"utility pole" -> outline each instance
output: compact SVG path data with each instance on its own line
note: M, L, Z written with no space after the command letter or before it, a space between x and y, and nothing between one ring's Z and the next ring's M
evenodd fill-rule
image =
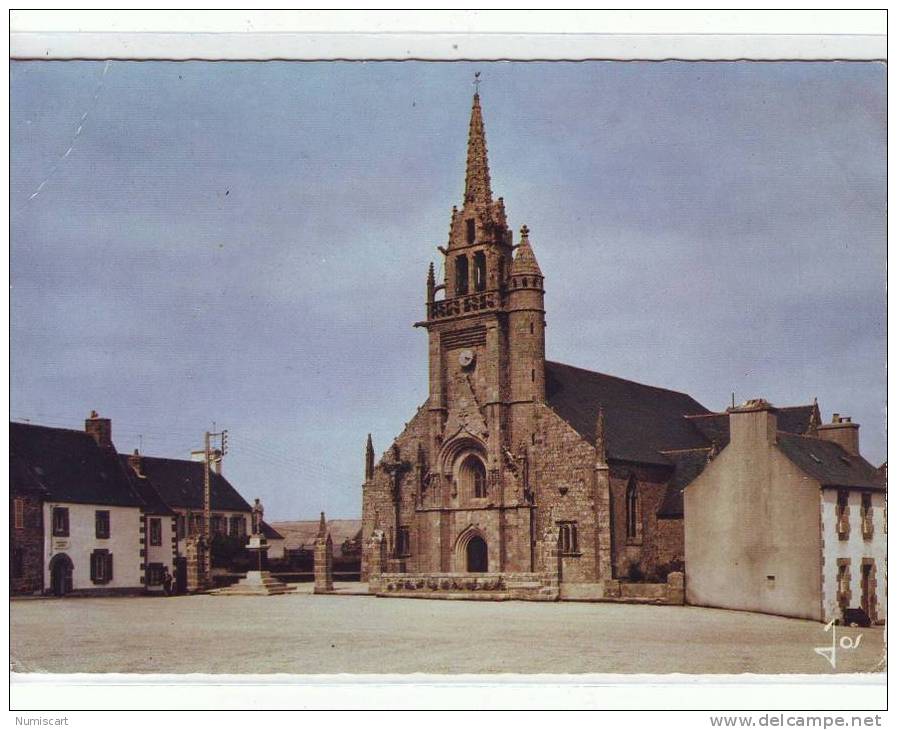
M220 432L205 432L204 443L204 481L203 504L203 523L202 536L204 545L203 562L204 582L207 586L211 586L211 466L213 459L218 465L227 451L227 429ZM215 450L214 457L211 445L212 439L220 437L220 449Z

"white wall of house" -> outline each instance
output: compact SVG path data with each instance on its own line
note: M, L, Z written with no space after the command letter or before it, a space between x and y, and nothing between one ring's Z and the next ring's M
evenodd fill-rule
M862 522L862 500L863 490L848 490L848 516L849 530L846 540L839 537L837 525L837 508L838 489L826 488L821 491L824 566L823 571L823 620L827 622L834 618L840 619L842 613L838 602L839 582L839 560L849 560L849 584L850 596L848 608L860 608L862 598L862 567L864 559L874 561L874 571L872 577L876 582L874 590L877 606L876 617L879 623L884 623L887 611L886 574L887 540L885 514L885 494L881 492L869 492L872 506L871 512L872 534L864 537Z
M267 555L269 559L281 559L284 557L285 543L285 539L269 539L268 541L269 549Z
M140 549L140 528L142 517L139 508L55 502L46 502L43 507L45 531L44 585L48 591L51 585L50 562L56 554L65 553L73 563L72 588L76 591L119 589L142 589L141 579L142 575ZM107 549L113 556L113 576L110 581L100 584L91 582L91 554L96 549ZM53 510L56 506L67 508L69 516L69 535L65 537L53 537ZM110 516L109 539L96 538L96 513L99 509L108 511Z
M731 442L684 491L686 595L689 604L747 610L813 619L821 619L821 585L820 484L800 471L775 445L776 423L774 413L760 410L730 415Z
M173 516L163 516L148 514L146 518L146 564L161 564L163 568L167 570L174 577L174 561L176 546L173 542L174 533ZM153 545L151 524L152 520L159 520L161 527L161 536L160 545ZM162 592L164 588L163 584L151 585L150 576L148 569L146 586L147 592Z

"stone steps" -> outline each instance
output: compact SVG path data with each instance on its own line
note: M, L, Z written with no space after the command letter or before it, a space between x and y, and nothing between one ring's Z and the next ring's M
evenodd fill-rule
M209 595L216 595L231 596L235 595L242 596L253 595L257 596L264 595L280 595L296 591L296 587L285 584L267 572L259 571L251 571L238 582L230 586L209 591Z

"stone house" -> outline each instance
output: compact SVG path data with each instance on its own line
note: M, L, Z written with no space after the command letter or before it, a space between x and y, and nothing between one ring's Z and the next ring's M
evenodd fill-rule
M167 571L182 581L186 575L184 539L201 529L203 504L203 464L194 461L119 454L112 441L111 421L92 413L81 431L10 422L10 589L12 594L107 594L163 591L163 576ZM211 475L212 530L245 539L252 508L219 472Z
M619 590L619 579L662 581L686 563L682 492L721 448L728 429L728 414L714 413L686 394L547 360L545 350L545 279L526 225L516 243L508 225L503 198L493 199L480 97L475 94L470 118L464 196L460 207L452 208L448 240L439 250L444 259L445 279L437 283L433 263L426 274L425 318L414 325L426 331L429 345L429 394L378 462L369 436L365 449L362 533L362 579L377 584L379 576L395 576L390 585L433 592L474 591L479 598L603 598ZM783 409L779 429L800 436L819 421L818 408L814 404Z
M860 609L871 622L883 623L886 615L886 490L884 474L859 455L858 425L836 413L829 424L814 423L806 433L798 435L781 430L782 413L764 400L753 400L728 411L726 439L719 452L684 490L685 554L688 576L686 591L688 603L765 612L824 621L843 620L846 609Z
M29 584L11 585L12 592L42 592L62 595L67 593L94 594L135 593L144 590L141 550L142 501L134 489L127 471L121 464L112 442L110 422L93 414L86 422L85 432L10 422L10 455L21 486L25 475L40 487L40 522L34 514L35 502L31 502L32 531L41 524L41 581L35 580L33 568L37 554L33 539L21 543L14 519L11 525L12 550L28 551L31 567Z

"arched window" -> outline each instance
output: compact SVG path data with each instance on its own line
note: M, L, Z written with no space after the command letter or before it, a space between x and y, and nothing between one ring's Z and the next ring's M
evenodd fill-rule
M466 255L459 255L455 261L455 295L467 294L468 290L468 279L469 275L468 266L468 260Z
M474 285L475 291L483 291L486 287L486 257L484 252L479 251L474 254Z
M485 466L480 458L473 454L469 454L463 462L460 469L460 477L462 492L476 498L483 498L487 496L486 473Z
M639 536L640 532L639 527L639 503L637 485L633 477L629 482L626 493L626 531L628 540L636 540Z

